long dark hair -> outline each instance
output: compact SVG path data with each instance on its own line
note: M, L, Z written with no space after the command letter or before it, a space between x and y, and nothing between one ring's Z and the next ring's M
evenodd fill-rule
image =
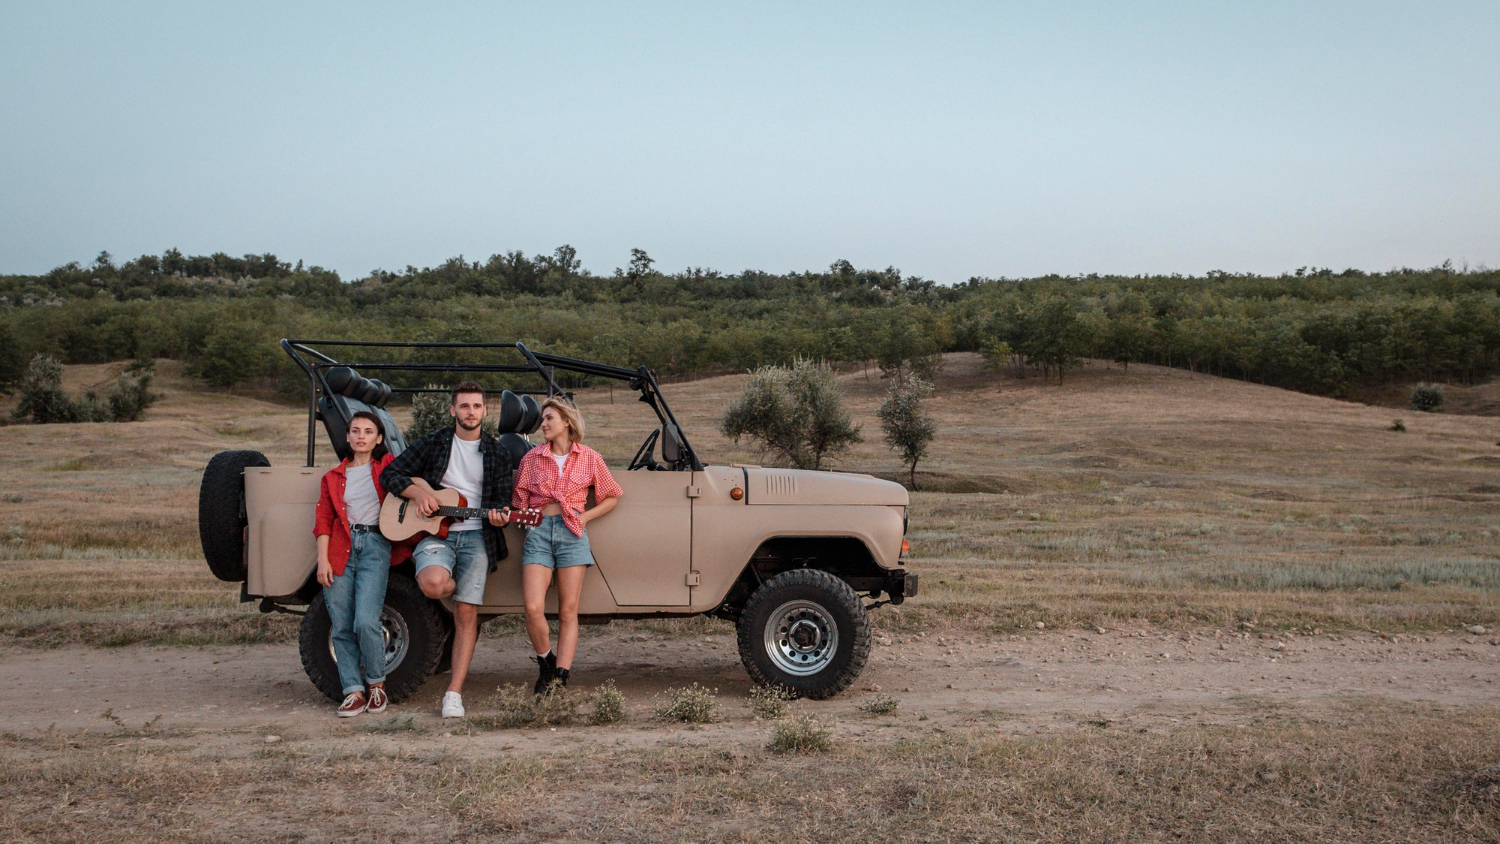
M371 456L372 460L379 460L389 453L386 443L386 437L383 424L377 415L368 411L357 411L350 417L350 426L357 419L364 419L373 423L381 440L372 451Z

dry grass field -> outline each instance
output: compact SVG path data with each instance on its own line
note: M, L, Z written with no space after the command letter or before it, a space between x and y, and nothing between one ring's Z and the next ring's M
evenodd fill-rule
M876 613L882 643L857 691L836 702L792 706L830 727L831 748L801 755L770 750L772 725L747 714L728 625L716 622L622 623L586 631L583 650L598 655L593 676L618 680L634 716L624 725L503 729L481 719L459 731L433 717L428 694L381 720L336 724L295 665L295 618L261 615L209 575L196 550L196 488L207 457L226 448L258 448L278 465L302 460L306 411L273 398L202 392L164 360L157 387L165 396L142 423L0 427L0 784L0 834L23 839L321 840L355 834L375 840L709 840L810 839L1042 841L1219 840L1500 840L1500 711L1492 703L1499 640L1463 630L1500 623L1500 419L1487 415L1427 414L1325 399L1154 367L1090 365L1060 385L996 376L971 355L953 355L930 405L941 433L913 496L911 568L923 576L920 598ZM665 388L697 449L717 462L757 458L716 434L717 415L743 379L726 375ZM593 445L619 465L649 429L648 411L617 390L581 392ZM867 440L831 468L898 476L873 415L884 388L876 372L840 375ZM718 688L727 714L716 724L663 725L648 714L660 695L694 681ZM524 679L515 624L488 625L477 675L494 683ZM1450 392L1451 407L1489 412L1493 387ZM75 389L113 375L108 366L68 368ZM900 700L894 716L860 708L885 693Z

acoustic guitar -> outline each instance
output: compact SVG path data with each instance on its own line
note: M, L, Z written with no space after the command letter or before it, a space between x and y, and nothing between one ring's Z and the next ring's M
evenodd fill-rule
M387 495L382 505L379 523L380 533L392 543L413 545L426 536L446 537L453 522L476 518L487 521L487 510L468 506L466 498L455 489L438 489L434 494L441 507L430 517L423 517L414 501L395 494ZM510 525L536 526L542 522L542 511L536 508L510 509Z

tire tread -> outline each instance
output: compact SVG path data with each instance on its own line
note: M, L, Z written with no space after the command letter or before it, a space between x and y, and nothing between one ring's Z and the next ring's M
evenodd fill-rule
M213 574L222 581L237 582L246 580L244 529L247 523L243 515L244 488L243 475L245 468L270 466L269 460L259 451L235 450L216 453L206 467L200 484L199 519L200 540L205 560Z
M872 641L872 634L866 611L858 596L848 584L829 573L818 569L793 569L770 578L755 591L741 612L737 628L737 642L742 662L751 678L759 685L780 685L801 696L816 700L830 698L847 689L861 673L867 662ZM785 600L786 596L777 593L798 589L812 589L824 592L831 611L846 614L853 622L853 641L848 662L827 681L813 689L801 690L766 672L754 657L757 648L763 648L760 632L752 621L766 603Z

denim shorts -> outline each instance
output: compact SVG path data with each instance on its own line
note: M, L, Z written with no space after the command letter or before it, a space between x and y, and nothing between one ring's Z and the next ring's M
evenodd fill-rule
M566 525L561 515L543 516L542 522L528 532L523 547L522 565L541 565L550 568L594 565L586 529L582 536L575 536Z
M473 530L451 531L446 539L430 536L421 540L412 554L418 575L425 568L435 565L444 567L455 580L455 590L452 597L455 602L477 605L482 604L489 567L482 528Z

